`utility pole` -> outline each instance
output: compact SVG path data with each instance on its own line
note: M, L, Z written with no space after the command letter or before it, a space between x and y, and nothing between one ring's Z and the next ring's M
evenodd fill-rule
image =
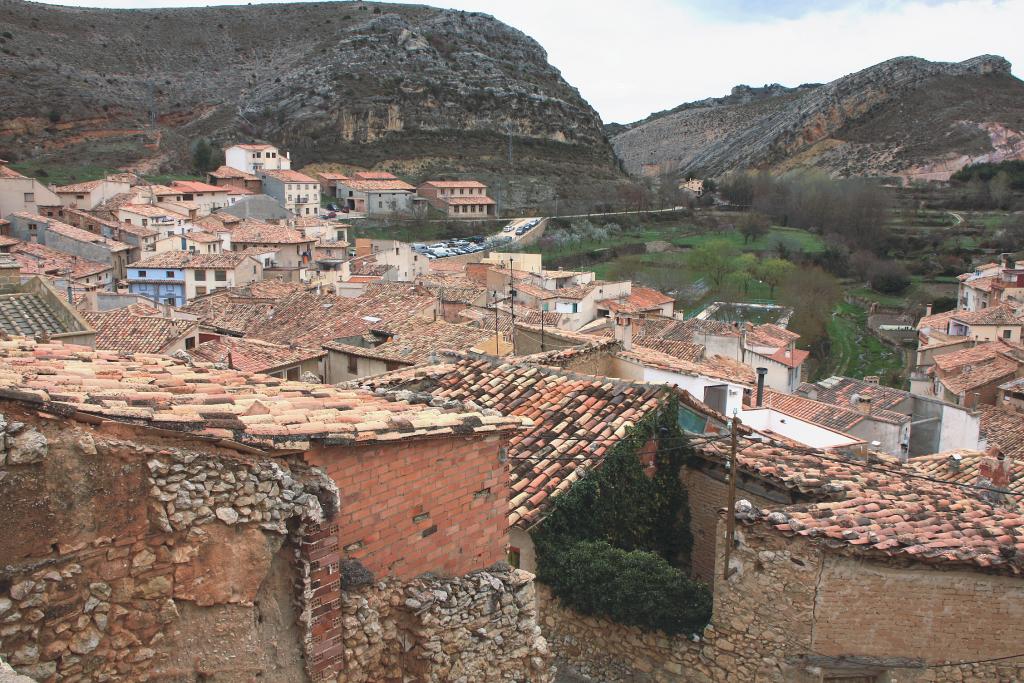
M511 306L511 324L512 346L513 355L515 355L516 350L515 339L515 323L514 302L515 294L513 270L514 258L510 256L509 261L509 286Z
M500 356L499 349L500 340L499 323L498 298L497 291L495 291L494 296L495 324L495 356Z
M544 311L542 305L541 316L541 333L540 348L541 352L545 352L545 316L543 315Z
M735 536L735 514L736 492L736 481L738 476L737 455L737 429L738 417L735 411L731 423L731 436L730 455L728 473L729 478L728 487L726 524L727 528L723 573L723 579L727 581L731 574L729 565Z

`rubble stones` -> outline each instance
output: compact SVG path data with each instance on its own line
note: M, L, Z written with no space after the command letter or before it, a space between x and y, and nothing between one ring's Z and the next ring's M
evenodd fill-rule
M10 442L10 449L7 455L7 463L12 465L31 464L41 462L48 453L48 443L46 437L34 428L30 428L17 435Z

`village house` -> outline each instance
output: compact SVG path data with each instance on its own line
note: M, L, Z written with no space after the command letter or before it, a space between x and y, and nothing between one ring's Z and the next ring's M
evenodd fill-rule
M742 335L743 345L743 360L749 366L767 368L766 383L769 387L785 393L792 393L800 385L802 365L810 355L809 351L797 349L795 345L799 335L777 325L768 323L745 328Z
M139 258L143 252L152 251L159 234L158 230L154 228L102 218L90 213L75 209L65 209L63 218L68 224L129 245L134 248L131 258Z
M486 195L487 186L475 180L465 180L463 181L427 181L416 188L417 195L425 199L429 205L441 212L447 217L468 219L494 217L496 213L496 201Z
M257 177L261 171L276 170L291 170L290 153L279 151L277 147L267 144L255 144L251 143L232 145L224 149L225 161L226 166Z
M114 286L114 276L112 266L106 263L95 262L52 249L41 244L16 241L15 244L4 245L3 250L12 255L18 263L23 276L35 275L48 279L60 292L66 292L69 286L75 292L90 290L111 290Z
M925 371L929 366L933 365L935 356L973 346L975 341L966 336L953 336L948 333L949 321L953 316L965 313L965 311L954 310L932 314L932 305L928 305L924 316L917 323L918 343L915 361L915 375Z
M344 173L327 171L317 171L311 175L320 183L322 194L326 195L333 198L338 197L336 184L337 182L349 179L348 175Z
M116 279L125 278L127 264L132 254L133 249L130 245L83 230L54 219L28 213L20 212L8 216L10 235L24 242L38 243L69 255L110 266Z
M911 381L911 392L969 408L976 408L981 405L993 405L996 401L999 385L1021 376L1024 372L1024 347L1000 340L981 344L936 356L933 363L923 375L915 375Z
M278 279L288 282L297 282L305 279L305 271L312 266L315 238L307 237L297 230L283 225L276 225L250 219L231 225L229 237L231 251L249 251L262 263L264 277L271 279Z
M36 276L24 280L19 263L11 254L0 254L0 330L6 335L19 335L66 341L71 344L93 347L96 333L86 320L68 301L64 293L57 290L43 278Z
M225 336L204 341L190 351L190 356L196 361L222 364L228 368L248 373L264 374L291 381L320 382L325 375L324 360L328 353L321 349L308 349L287 345L275 344L254 339L239 338Z
M263 185L263 192L281 204L288 212L297 217L318 216L320 212L320 183L312 178L296 171L286 170L273 170L265 169L258 173Z
M62 207L60 197L43 184L32 178L27 177L7 166L8 162L0 159L0 219L5 219L9 214L23 212L33 214L43 213L46 207Z
M242 219L251 219L281 223L294 218L294 214L284 206L283 202L265 194L258 194L254 195L243 196L226 208L217 213L221 215L230 215Z
M981 430L981 441L978 448L987 448L994 445L1008 457L1018 460L1024 460L1024 423L1021 412L1014 407L1012 404L993 406L983 405L979 407Z
M183 306L194 298L216 290L240 286L262 279L262 265L248 253L236 252L227 252L216 254L193 254L188 252L170 251L152 255L129 266L127 280L130 293L144 296L156 302L169 304L178 307Z
M1012 299L1019 303L1024 302L1024 268L1017 265L1010 254L1001 254L1000 261L979 265L973 272L963 274L958 277L958 309L966 311L978 311Z
M977 342L983 342L1001 340L1019 344L1021 340L1021 330L1024 325L1024 321L1017 315L1014 307L1004 303L973 311L955 311L948 319L946 334L950 337L965 337Z
M376 264L387 268L383 277L384 281L405 282L412 282L419 277L429 273L429 259L422 255L412 250L409 244L395 240L380 240L365 238L357 238L355 243L356 257L361 258L372 257Z
M450 403L441 408L365 391L298 382L152 354L127 355L18 338L0 342L0 383L12 457L0 469L21 483L0 499L8 533L0 535L0 555L8 559L1 597L19 608L8 611L0 656L39 679L72 677L77 670L108 678L204 677L210 670L232 681L262 672L274 680L385 680L393 675L443 679L454 666L471 680L522 680L551 683L550 658L537 626L532 577L494 564L506 557L508 484L503 454L511 435L529 421ZM480 642L467 625L486 622L488 638ZM444 642L444 665L434 661L438 642ZM54 641L80 652L68 660ZM61 587L60 611L51 584ZM404 624L392 631L391 618Z
M335 190L334 196L347 208L353 211L366 213L370 215L404 214L411 213L413 209L413 198L416 191L415 187L396 178L388 179L363 179L359 173L350 178L336 180L334 184Z
M228 189L229 194L232 190L240 190L257 194L262 193L262 183L256 175L225 165L207 173L207 182L211 185Z
M907 452L911 457L943 451L978 448L981 442L979 416L974 410L903 390L880 385L876 375L861 379L833 376L811 383L802 383L797 390L798 395L831 405L861 411L883 410L904 414L912 420Z
M227 188L197 181L184 181L176 180L171 182L170 188L178 193L173 201L194 203L198 208L198 216L207 215L215 210L229 205L229 189ZM166 196L162 196L162 201L167 201Z
M94 209L102 203L120 194L128 193L131 189L130 183L123 179L112 179L108 177L90 181L61 186L51 186L50 188L60 199L60 203L63 207L89 211Z
M198 341L198 326L195 320L189 320L179 315L170 315L148 303L135 303L123 307L106 310L82 311L82 316L96 331L95 348L123 353L169 354L194 348Z
M1024 378L1020 378L1004 383L998 387L998 395L996 405L1008 409L1024 413Z
M192 226L192 222L188 217L169 210L165 207L149 204L132 204L124 204L116 209L116 217L121 222L154 230L160 238L181 234L189 230Z
M598 302L598 316L613 317L618 313L625 313L635 315L653 315L673 317L675 301L673 297L653 289L632 284L629 293L623 296ZM574 276L575 272L567 271L544 271L544 280L557 282L562 278Z
M222 252L222 240L220 236L201 230L193 230L179 235L165 237L155 242L153 251L160 253L171 251L176 252L182 251L194 254L216 254Z

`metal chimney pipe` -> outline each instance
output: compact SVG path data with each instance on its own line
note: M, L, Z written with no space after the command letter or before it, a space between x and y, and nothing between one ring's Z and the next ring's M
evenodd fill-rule
M756 368L757 376L757 383L756 406L759 408L763 406L764 389L765 379L768 370L765 366Z

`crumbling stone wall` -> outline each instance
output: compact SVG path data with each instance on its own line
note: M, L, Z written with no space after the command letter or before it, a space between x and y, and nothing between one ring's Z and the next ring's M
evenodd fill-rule
M152 431L117 423L83 424L1 403L0 517L5 525L0 544L0 655L20 672L41 680L75 681L138 680L237 681L255 677L281 683L306 680L304 642L296 545L286 533L301 534L304 525L323 521L323 509L337 507L336 492L327 477L301 463L289 465L238 453L181 434L163 438Z
M341 622L345 656L338 683L367 683L408 680L461 683L480 681L508 681L544 683L552 680L551 655L538 623L533 575L501 564L457 578L422 577L406 583L391 578L357 587L344 593L341 599Z
M900 598L886 606L894 591L890 577L902 582L897 594L910 579L899 579L907 570L828 553L801 540L787 538L763 528L740 526L730 564L734 571L729 580L716 582L712 623L696 636L677 636L620 625L604 618L582 615L561 604L543 585L538 590L542 629L559 664L595 681L726 683L730 681L759 681L783 683L814 683L857 675L871 676L889 683L934 683L1024 680L1024 664L1021 660L942 666L940 660L982 659L1006 654L987 645L1004 643L1024 627L1024 617L1015 606L1000 609L1000 620L966 619L947 600L967 606L1003 595L1009 603L1020 604L1018 579L971 572L971 582L958 572L928 568L912 569L915 584L930 587L915 592L916 610L900 610ZM720 551L716 571L720 578L724 561ZM925 612L932 623L922 629ZM955 643L958 624L962 643Z

